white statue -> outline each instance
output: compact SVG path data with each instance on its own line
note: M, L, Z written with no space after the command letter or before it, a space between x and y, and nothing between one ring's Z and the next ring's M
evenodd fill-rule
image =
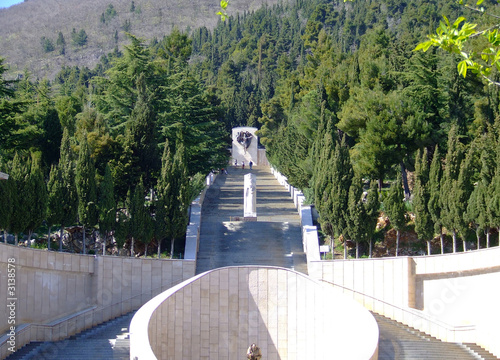
M244 218L257 218L256 209L256 176L253 174L248 174L244 176Z

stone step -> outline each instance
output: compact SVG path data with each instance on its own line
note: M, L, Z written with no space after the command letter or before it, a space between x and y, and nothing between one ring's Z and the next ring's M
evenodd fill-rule
M9 360L51 360L55 359L74 360L86 360L103 359L105 360L118 359L128 360L130 347L129 340L129 328L130 322L135 312L132 312L104 323L73 336L68 339L57 342L31 343L20 349L6 359Z
M470 343L464 343L463 345L475 353L483 359L488 360L498 360L500 359L480 346L476 344Z
M409 360L434 359L438 360L477 359L493 360L497 358L487 352L483 349L474 344L466 344L443 342L435 338L415 329L381 315L371 312L379 326L379 360L392 360L396 359ZM485 354L479 350L482 350L488 354Z

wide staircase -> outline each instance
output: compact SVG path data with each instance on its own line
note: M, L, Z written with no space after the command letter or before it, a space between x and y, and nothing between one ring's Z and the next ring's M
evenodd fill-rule
M200 240L200 249L197 273L223 266L238 265L272 265L284 267L307 273L307 268L301 244L300 220L289 195L275 179L267 168L252 169L257 176L257 222L239 221L243 211L243 175L251 171L231 167L228 174L219 176L213 186L208 190L203 207ZM86 359L91 360L129 359L129 349L128 330L133 313L131 313L84 332L70 339L53 343L32 343L10 356L8 360L18 360L37 359L43 360L56 359L67 360ZM407 326L374 313L373 314L380 328L379 347L379 360L418 359L451 359L455 360L468 359L498 359L475 344L459 344L442 342Z
M378 324L380 333L379 338L379 360L391 360L395 359L416 360L447 360L476 359L493 360L497 358L490 353L475 344L463 344L444 342L405 325L375 313L372 313Z
M128 360L130 351L129 338L129 326L135 311L115 319L114 319L62 341L56 342L33 342L9 356L6 360L52 360L56 359L65 360Z

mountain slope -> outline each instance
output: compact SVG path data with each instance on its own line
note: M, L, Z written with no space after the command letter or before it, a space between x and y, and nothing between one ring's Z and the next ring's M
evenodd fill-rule
M125 31L147 40L161 38L175 26L184 31L203 26L213 28L219 19L216 13L219 9L219 0L197 0L189 1L155 0L27 0L25 2L6 9L0 9L0 57L5 57L9 70L8 76L13 77L27 69L37 77L53 78L63 65L69 66L78 65L93 68L102 56L127 42ZM255 10L265 3L274 4L278 0L232 0L230 6L230 14ZM72 43L73 28L77 34L82 30L87 34L87 45L77 46ZM54 51L45 52L41 41L43 37L52 43ZM56 43L61 32L65 41L64 54L60 55L62 47Z

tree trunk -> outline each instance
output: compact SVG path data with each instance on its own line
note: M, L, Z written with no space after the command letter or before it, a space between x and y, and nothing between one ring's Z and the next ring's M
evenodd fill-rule
M148 244L145 244L145 251L144 258L147 258L147 252Z
M444 254L444 235L442 231L442 227L440 230L440 240L441 254Z
M489 248L490 246L490 228L488 227L486 227L485 232L484 230L486 237L486 247Z
M134 239L135 240L133 236L131 239L130 255L132 257L134 257L134 244L135 246L134 241L135 243Z
M464 238L463 240L463 252L466 252L467 250L466 240Z
M453 242L453 253L456 253L457 245L457 235L455 230L453 230L453 236L452 234Z
M343 258L344 260L347 259L347 243L346 239L344 239L343 246Z
M397 230L396 248L395 254L396 258L398 256L399 248L400 234L400 230Z
M47 247L49 251L51 248L50 242L51 238L51 227L49 224L48 229L48 234Z
M378 181L378 186L379 194L382 190L383 184L383 178L379 178Z
M82 250L83 254L86 254L86 240L85 227L83 224L82 228L83 232L83 239L82 237L83 242L83 246Z
M176 238L172 237L171 242L171 252L170 259L173 259L174 251L174 245L175 239Z
M356 259L359 259L359 241L356 241Z
M106 249L108 236L108 232L106 231L104 235L104 237L102 253L103 256L106 255Z
M4 228L3 233L3 237L5 245L7 242L7 236L8 234L6 230Z
M411 195L408 183L407 175L405 166L403 162L400 163L402 178L403 182L403 186L405 195L405 200L409 200Z
M477 245L477 249L480 249L480 231L478 228L476 231ZM465 245L465 242L464 243Z
M16 233L15 236L15 245L18 246L18 233Z
M431 255L431 241L429 240L427 240L427 251L428 255Z
M158 249L157 251L158 259L160 259L161 253L161 240L158 240Z
M63 236L64 230L64 226L61 225L60 232L59 247L59 251L62 252L63 242Z
M33 233L32 229L31 231L30 229L28 232L27 247L31 247L31 237Z
M369 258L372 258L372 240L370 237L369 244Z

